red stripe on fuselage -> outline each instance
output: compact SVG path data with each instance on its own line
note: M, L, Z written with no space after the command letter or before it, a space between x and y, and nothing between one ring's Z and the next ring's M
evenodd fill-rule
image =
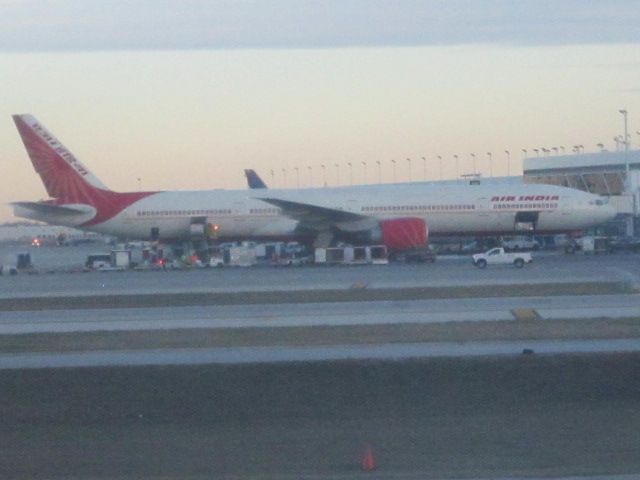
M86 227L99 224L108 221L136 202L158 192L132 192L120 193L96 189L92 189L89 193L88 203L97 210L96 216L88 222L82 225Z

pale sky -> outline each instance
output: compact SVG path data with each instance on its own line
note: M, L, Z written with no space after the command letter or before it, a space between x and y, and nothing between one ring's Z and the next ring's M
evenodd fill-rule
M0 217L0 221L11 220L10 201L44 199L45 192L26 155L10 116L14 113L32 113L113 190L162 189L244 188L243 168L255 167L269 185L283 186L285 168L288 187L295 187L297 167L301 186L321 185L324 164L327 184L350 184L348 161L353 165L353 184L366 181L377 182L379 160L383 181L393 181L392 159L396 160L396 180L422 179L426 160L426 179L440 179L439 154L443 159L442 178L456 177L453 155L459 155L461 174L472 171L472 152L481 173L489 175L489 151L492 155L494 176L507 174L506 150L511 151L510 173L519 173L524 149L582 144L592 152L601 141L614 150L613 137L622 133L621 108L627 108L634 149L640 139L640 1L431 1L354 0L311 2L299 0L245 1L58 1L0 0Z

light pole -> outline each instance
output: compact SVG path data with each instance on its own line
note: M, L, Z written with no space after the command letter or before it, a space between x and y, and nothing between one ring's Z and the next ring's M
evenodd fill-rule
M376 163L378 167L378 182L380 185L381 181L381 162L380 160L376 160Z
M334 165L336 168L336 185L339 186L340 184L340 176L339 165L340 164L336 163Z
M555 155L557 156L558 154L558 147L552 147L552 151L553 150Z
M308 167L309 173L310 187L313 187L313 174L312 167L310 164Z
M141 177L137 177L138 189L140 192L141 190Z
M274 176L274 170L272 169L270 170L271 178L271 185L275 185Z
M523 159L526 159L527 157L527 149L522 149L523 155Z
M532 150L536 153L536 157L539 157L539 151L538 149L534 149Z
M396 160L394 159L391 160L392 164L393 179L393 183L396 183Z
M459 158L457 154L453 155L455 160L456 168L456 179L458 179L460 178L459 165Z
M600 150L600 152L604 152L605 148L603 143L599 143L596 145Z
M443 169L442 156L438 155L437 157L439 161L439 168L440 180L443 180Z
M559 147L562 153L563 156L565 153L565 147L563 146L561 146Z
M411 183L412 179L411 164L411 159L409 158L405 159L407 160L409 167L409 180Z
M618 111L623 115L624 119L624 149L625 171L625 180L628 186L629 178L629 174L628 151L628 130L627 115L628 113L626 109L622 109Z
M286 188L287 186L287 173L286 168L282 168L283 178L283 187Z
M622 137L620 136L615 136L613 139L616 145L616 152L619 152L620 150L620 146L622 139Z
M504 151L507 157L507 176L510 176L510 151L508 150L506 150Z
M324 164L321 165L321 166L323 177L323 187L325 187L327 186L326 179L326 168Z
M426 181L426 159L425 157L421 157L423 161L423 180Z
M472 158L473 170L473 174L475 175L477 170L476 169L476 158L475 153L471 153L470 155Z
M296 182L297 188L300 188L299 170L299 167L294 167L294 169L296 172Z
M489 159L490 173L490 178L494 177L493 176L492 161L492 154L491 152L487 152L487 155Z
M352 165L351 161L346 164L349 166L350 178L350 185L353 185Z
M364 184L367 184L367 165L366 161L361 161L362 164L364 168Z

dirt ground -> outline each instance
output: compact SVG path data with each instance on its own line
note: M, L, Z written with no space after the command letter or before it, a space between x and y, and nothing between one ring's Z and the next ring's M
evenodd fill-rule
M424 478L640 473L640 353L554 356L525 355L514 357L457 359L424 359L408 361L357 361L229 366L185 366L24 370L0 371L0 478L184 479L217 478ZM372 447L379 468L375 473L361 473L362 450L367 443Z

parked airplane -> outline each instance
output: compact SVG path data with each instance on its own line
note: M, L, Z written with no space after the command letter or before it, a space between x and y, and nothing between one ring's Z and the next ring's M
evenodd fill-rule
M485 181L481 180L421 183L372 185L328 188L137 192L118 193L110 190L31 115L14 115L14 120L33 165L43 182L51 200L35 202L24 201L13 203L15 214L21 217L103 233L127 239L174 241L188 240L204 235L222 241L242 239L268 240L293 239L317 245L327 245L336 240L367 243L382 242L392 249L399 250L427 244L428 232L434 235L459 235L506 234L522 231L539 234L576 231L612 219L615 211L598 196L572 189L548 185Z

